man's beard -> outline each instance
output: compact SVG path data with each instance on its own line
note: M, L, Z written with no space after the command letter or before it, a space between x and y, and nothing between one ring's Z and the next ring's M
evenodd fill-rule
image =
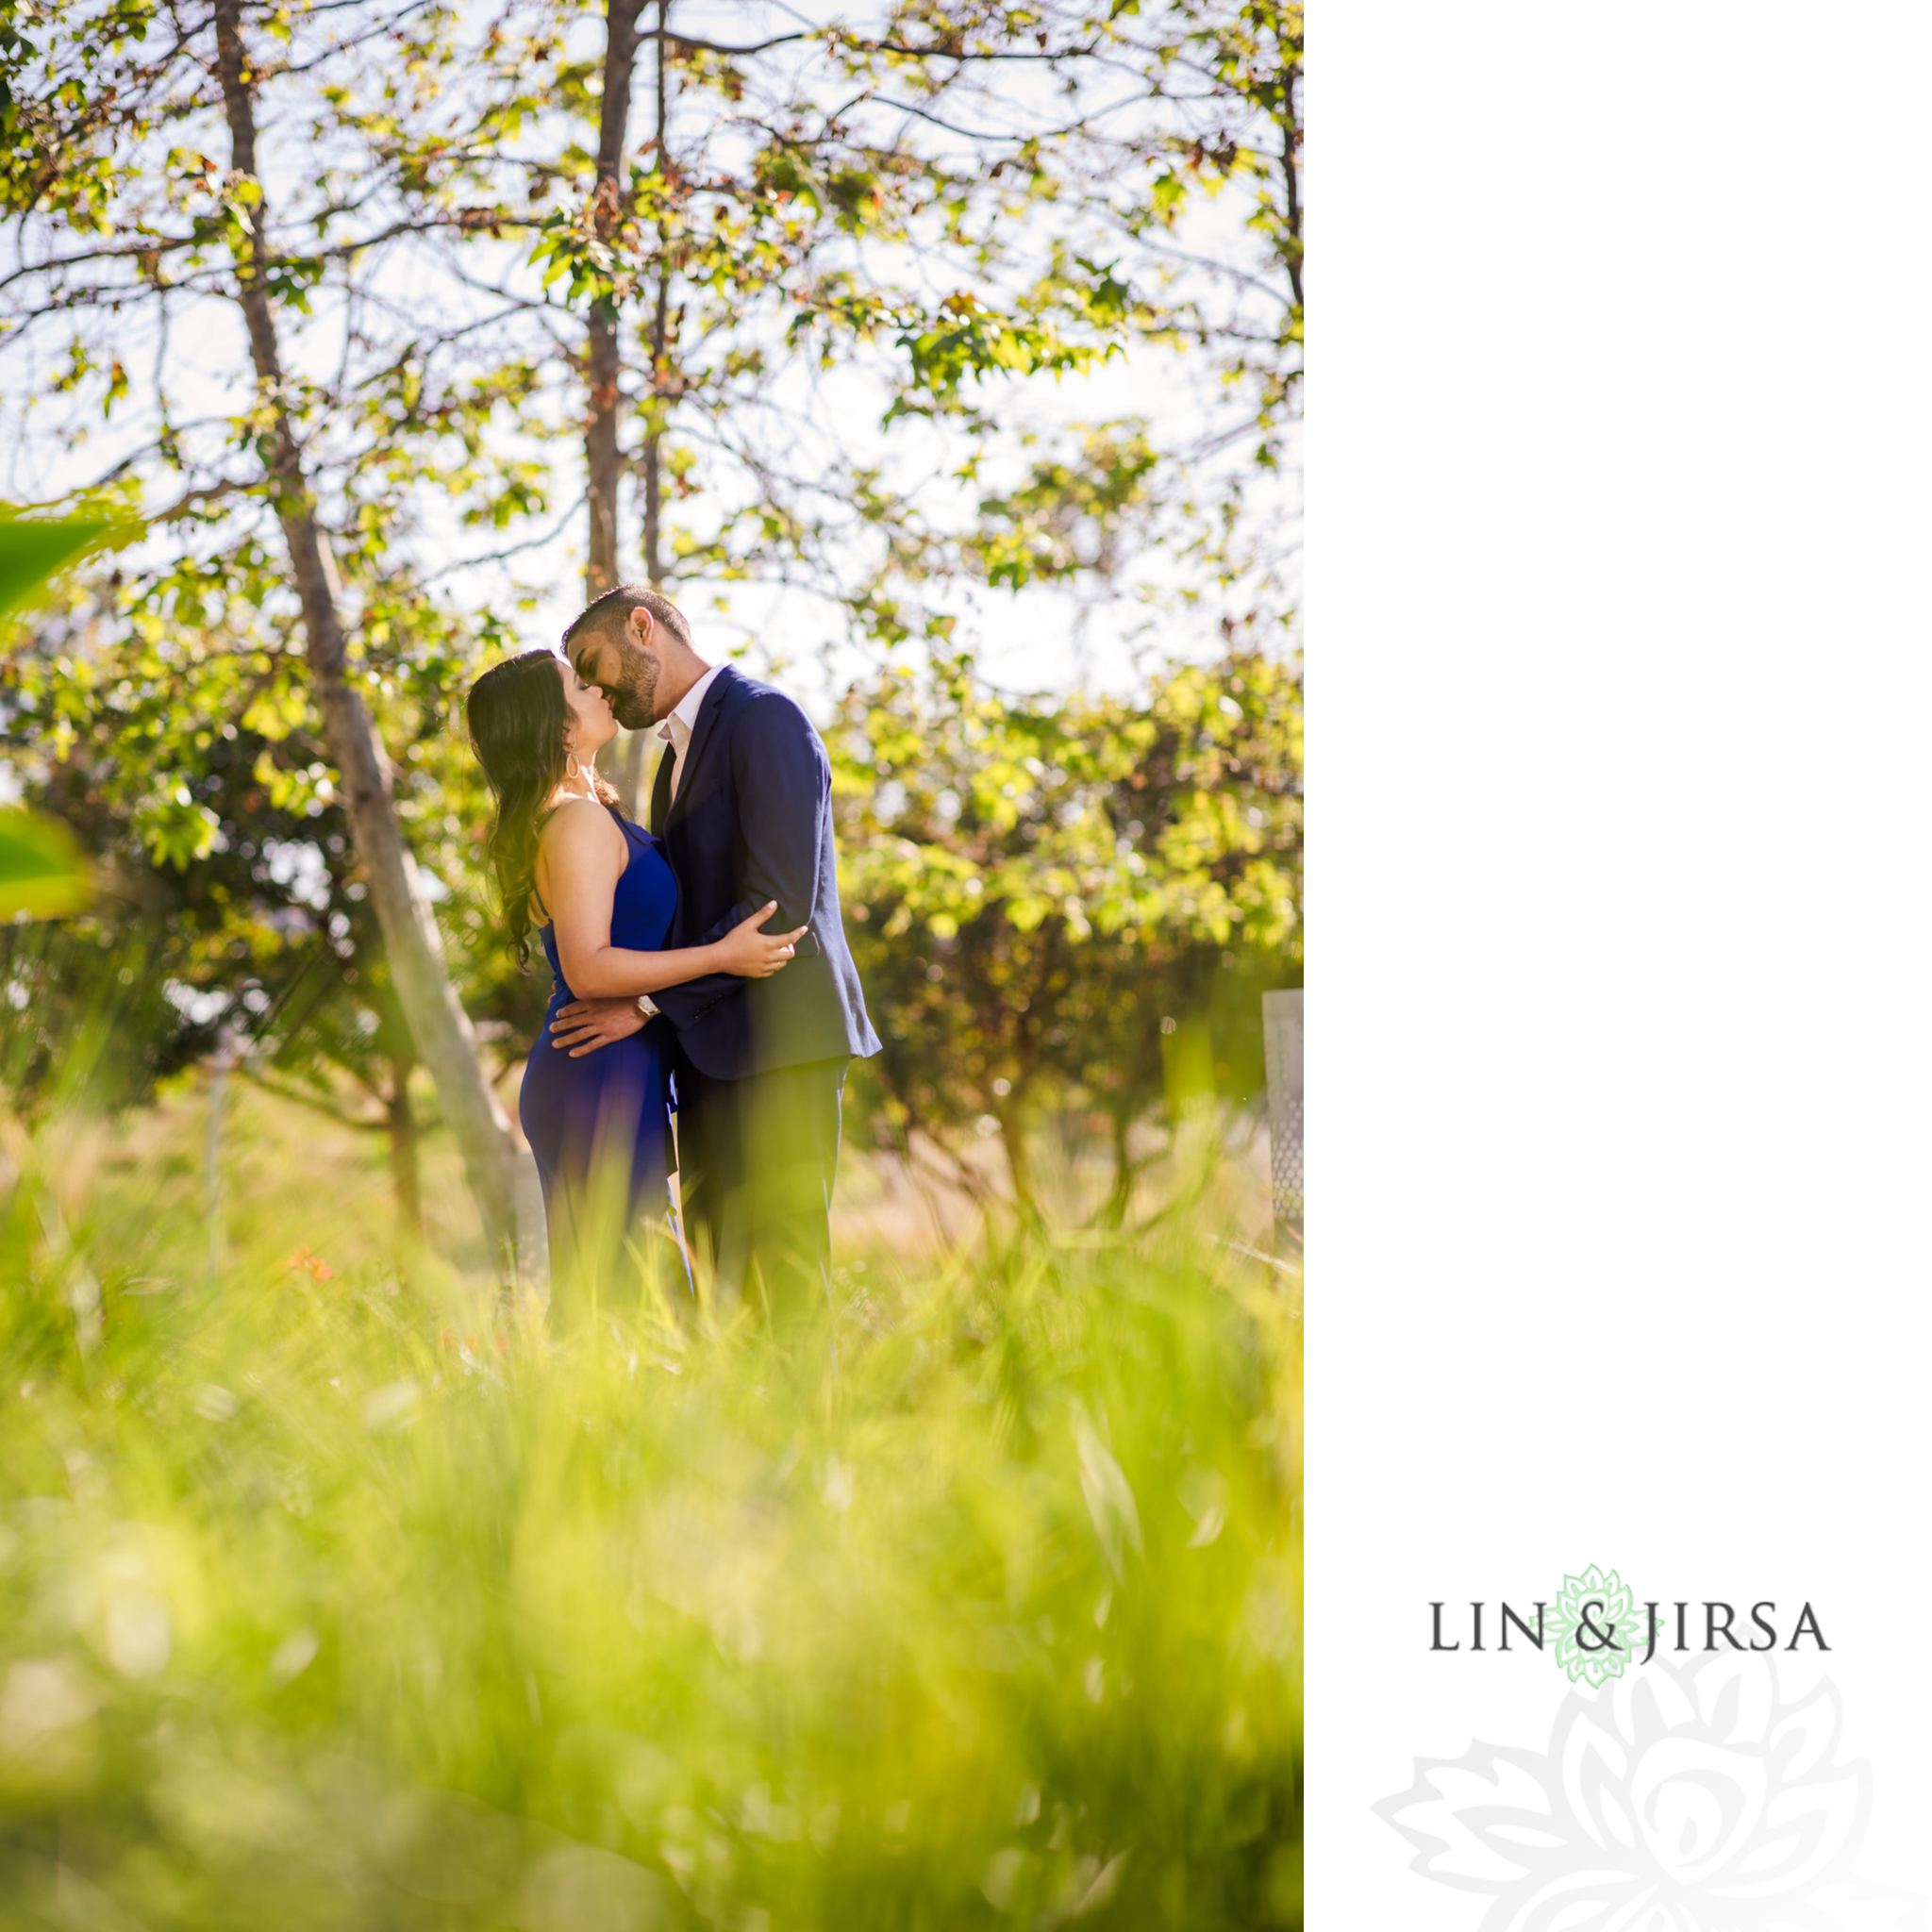
M634 660L625 662L622 668L622 682L605 689L616 720L626 730L636 731L647 728L658 722L655 698L658 669L653 660L639 652Z

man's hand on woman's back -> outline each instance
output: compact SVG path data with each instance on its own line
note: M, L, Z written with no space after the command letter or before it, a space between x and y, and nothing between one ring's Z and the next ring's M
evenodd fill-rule
M648 1023L637 998L610 998L573 1001L561 1007L549 1028L553 1046L576 1058L638 1033Z

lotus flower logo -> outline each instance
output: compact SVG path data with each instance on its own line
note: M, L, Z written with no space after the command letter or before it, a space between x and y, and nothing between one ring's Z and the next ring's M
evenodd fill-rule
M1643 1627L1631 1591L1615 1571L1606 1572L1592 1564L1580 1575L1566 1575L1557 1603L1556 1659L1573 1683L1587 1682L1593 1690L1623 1674L1644 1644Z
M1442 1884L1492 1895L1480 1932L1926 1932L1920 1901L1859 1883L1849 1871L1871 1807L1868 1766L1835 1762L1840 1728L1840 1700L1829 1683L1801 1699L1783 1703L1768 1658L1712 1655L1622 1675L1602 1699L1574 1689L1559 1708L1546 1753L1475 1744L1458 1760L1418 1763L1414 1786L1374 1808L1416 1849L1412 1869Z

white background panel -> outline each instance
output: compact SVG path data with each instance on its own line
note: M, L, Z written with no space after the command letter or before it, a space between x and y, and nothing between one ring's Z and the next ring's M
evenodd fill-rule
M1616 1567L1644 1596L1813 1602L1833 1652L1791 1675L1838 1687L1847 1758L1871 1767L1857 1873L1881 1890L1932 1892L1932 1769L1921 1608L1932 1596L1924 1507L1932 1327L1932 8L1441 6L1358 0L1316 11L1310 43L1309 729L1308 1924L1474 1932L1488 1902L1411 1874L1409 1847L1369 1807L1477 1740L1540 1749L1568 1687L1549 1658L1427 1655L1429 1600L1534 1601L1590 1561Z

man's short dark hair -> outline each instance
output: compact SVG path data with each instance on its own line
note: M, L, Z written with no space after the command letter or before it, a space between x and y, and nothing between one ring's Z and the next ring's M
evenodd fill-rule
M623 631L633 609L641 607L649 610L655 621L689 648L692 641L688 621L670 600L647 586L623 585L600 594L567 628L561 641L566 657L572 654L573 641L588 634L617 635Z

